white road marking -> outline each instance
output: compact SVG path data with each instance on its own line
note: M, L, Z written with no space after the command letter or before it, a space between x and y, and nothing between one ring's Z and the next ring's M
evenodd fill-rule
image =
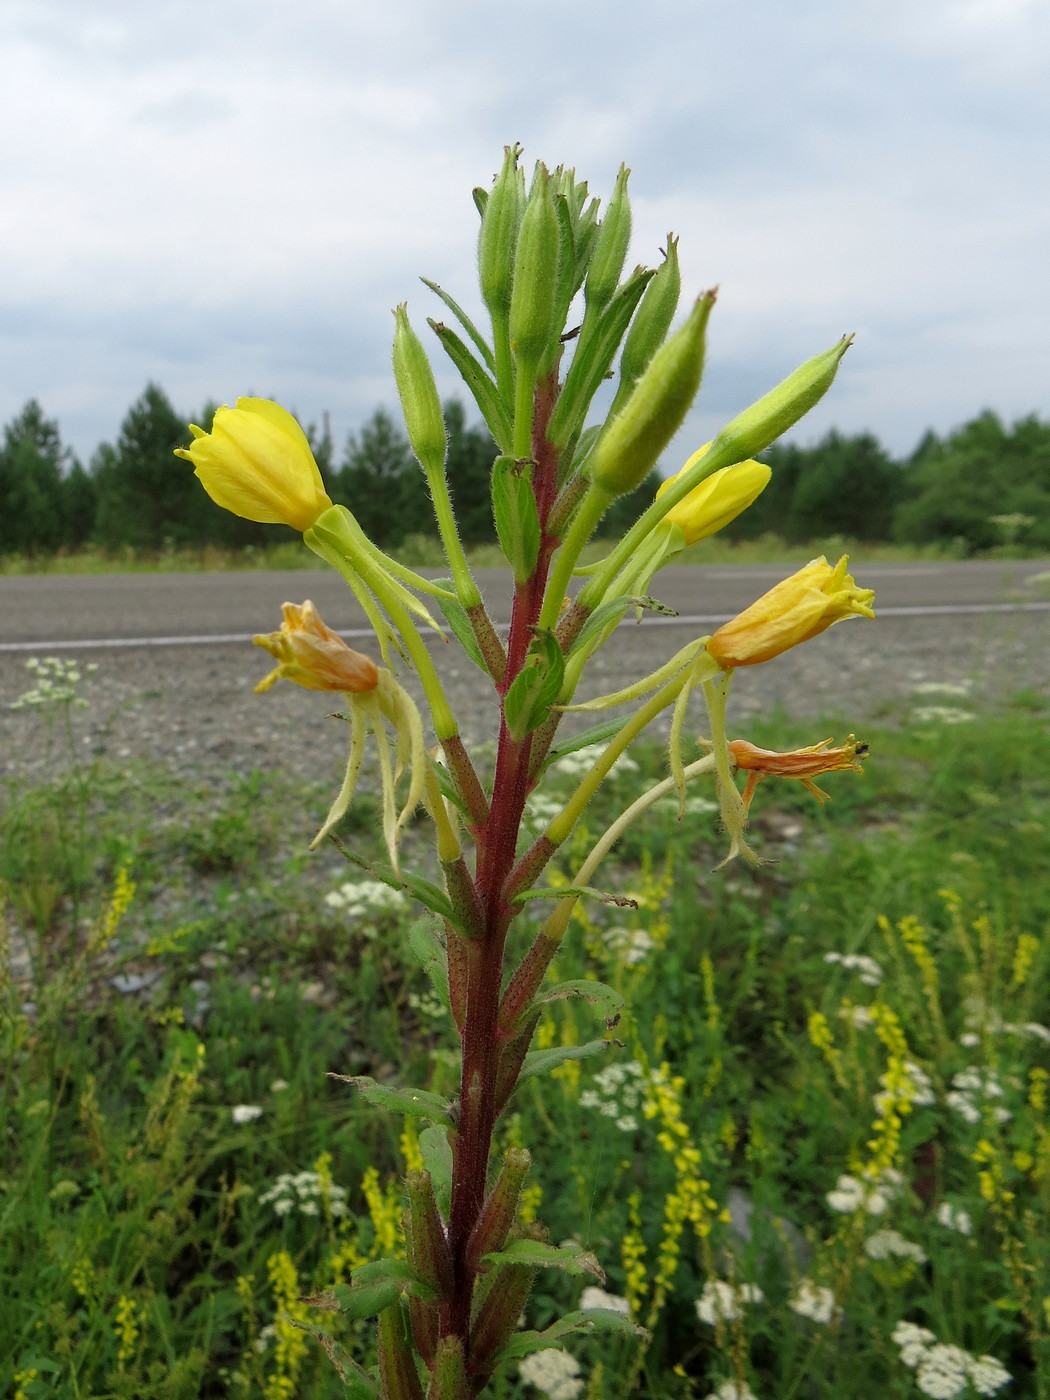
M22 641L0 643L0 653L118 649L142 647L193 646L251 643L255 634L226 634L96 639ZM917 617L1023 613L1050 611L1050 600L1042 602L990 604L983 603L901 606L886 606L878 609L876 618L901 617ZM639 625L644 627L667 626L715 626L724 623L737 614L679 615L672 617L646 617ZM372 628L339 629L337 634L346 639L367 639L375 637ZM497 629L506 630L508 623L496 623Z

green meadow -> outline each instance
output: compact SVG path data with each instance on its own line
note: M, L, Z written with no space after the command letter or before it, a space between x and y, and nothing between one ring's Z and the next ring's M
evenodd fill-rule
M1050 883L1050 700L1028 691L983 714L957 696L924 694L890 708L864 736L872 748L864 773L830 774L823 808L795 781L766 780L754 799L752 830L765 864L717 868L726 850L710 788L693 787L683 816L671 798L622 839L599 882L620 903L581 902L551 980L597 977L624 995L628 1010L611 1027L584 1001L551 1002L538 1046L580 1048L580 1056L523 1082L499 1128L501 1146L527 1142L535 1151L522 1213L591 1252L604 1277L544 1272L527 1306L527 1326L541 1329L603 1288L648 1331L647 1341L607 1334L575 1338L550 1396L860 1400L943 1394L1050 1395ZM323 1290L399 1244L403 1172L434 1148L432 1128L367 1107L331 1071L455 1093L458 1057L442 990L418 963L410 902L329 848L306 851L332 794L263 772L192 781L160 764L77 761L75 681L53 672L37 719L52 730L53 760L46 783L6 782L0 808L2 1127L0 1384L12 1398L330 1400L348 1393L310 1329L323 1328L356 1361L372 1364L372 1327L323 1310ZM612 775L558 868L563 880L631 797L667 771L664 752L640 744ZM844 731L837 715L806 726L774 714L748 731L755 742L784 750ZM377 804L365 793L339 829L347 849L366 860L377 853ZM508 1365L492 1391L500 1397L535 1395L529 1365ZM532 810L571 791L573 758L553 766ZM424 827L408 831L402 858L411 869L427 862Z

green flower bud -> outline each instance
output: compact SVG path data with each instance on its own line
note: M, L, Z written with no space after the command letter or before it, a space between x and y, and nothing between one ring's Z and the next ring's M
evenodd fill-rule
M500 1174L471 1233L467 1248L468 1267L475 1270L482 1255L498 1252L503 1249L515 1220L520 1192L530 1165L531 1159L529 1152L522 1148L510 1148L506 1156Z
M624 343L620 361L620 383L610 411L613 416L619 411L667 335L677 309L681 286L681 279L677 251L678 239L669 233L665 260L649 283Z
M832 348L811 358L768 393L724 427L711 444L711 451L725 456L725 449L732 449L731 461L739 461L755 456L778 438L803 416L822 398L833 382L840 361L852 342L853 335L845 336Z
M441 1339L438 1346L433 1371L433 1379L429 1393L433 1400L470 1400L471 1392L466 1371L462 1339L450 1335Z
M451 1256L435 1197L430 1173L425 1170L408 1171L406 1182L409 1205L409 1219L411 1234L411 1250L413 1265L419 1277L435 1291L440 1299L449 1296L453 1288L453 1268Z
M621 164L614 190L599 228L585 283L585 297L588 305L594 304L598 311L612 299L625 264L631 233L631 210L626 188L630 170Z
M478 249L479 279L482 297L493 318L506 317L511 302L515 250L524 206L523 172L517 166L522 147L516 145L505 147L503 167L484 203Z
M552 197L550 176L543 165L538 165L522 221L515 254L514 279L509 318L509 337L512 350L519 364L535 367L550 345L558 329L555 325L555 313L560 234L559 224Z
M443 476L447 449L447 436L439 397L432 369L424 347L409 323L406 304L402 303L394 312L396 326L393 349L393 368L404 417L412 449L428 476Z
M611 498L632 491L643 481L682 422L699 388L704 360L706 325L716 297L712 290L698 299L686 323L656 352L621 412L609 423L595 447L591 464L592 482L597 489Z
M399 1300L379 1312L378 1351L379 1371L384 1400L423 1400L423 1392L413 1353L409 1343L402 1306Z

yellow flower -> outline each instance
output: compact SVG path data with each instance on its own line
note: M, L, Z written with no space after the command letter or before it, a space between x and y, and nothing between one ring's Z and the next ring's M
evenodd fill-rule
M792 751L779 752L762 749L745 740L733 740L727 745L735 768L749 773L742 798L747 812L757 783L765 776L778 776L799 780L822 804L829 797L812 779L827 772L845 769L862 772L860 761L868 755L868 744L857 742L852 733L842 746L833 746L830 738L813 745Z
M689 545L716 533L751 505L765 488L771 477L771 468L755 460L748 460L715 472L700 483L668 512L663 519L681 529L685 545ZM658 498L680 477L696 465L711 446L709 442L690 457L679 473L662 484L657 493Z
M858 588L847 570L848 559L843 555L833 569L822 555L770 590L733 620L719 628L707 644L707 651L724 670L766 661L788 649L817 635L836 622L854 615L873 617L874 590Z
M370 658L353 650L323 622L314 604L307 599L302 605L283 603L284 620L279 631L254 637L255 643L265 648L278 662L278 666L255 687L257 693L267 690L279 679L288 679L308 689L352 693L374 690L379 680L378 668Z
M220 506L243 518L264 523L284 523L301 532L308 529L332 503L326 492L308 440L293 416L273 401L255 398L239 398L234 409L224 406L216 410L210 434L190 424L195 440L188 449L177 449L175 454L193 463L197 475L211 498Z

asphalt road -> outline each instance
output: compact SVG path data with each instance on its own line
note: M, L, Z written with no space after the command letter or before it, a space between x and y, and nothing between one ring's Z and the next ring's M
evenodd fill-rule
M312 598L329 624L339 629L364 628L367 622L341 579L333 571L246 572L0 577L0 648L118 639L233 638L277 628L281 602ZM1047 602L1050 560L885 564L854 564L857 581L876 590L876 610L888 617L903 609L979 608L991 605ZM730 617L794 569L788 564L671 567L658 574L653 593L685 617ZM480 569L478 578L495 621L509 620L510 578L506 570ZM1045 577L1034 585L1025 582L1040 575Z

